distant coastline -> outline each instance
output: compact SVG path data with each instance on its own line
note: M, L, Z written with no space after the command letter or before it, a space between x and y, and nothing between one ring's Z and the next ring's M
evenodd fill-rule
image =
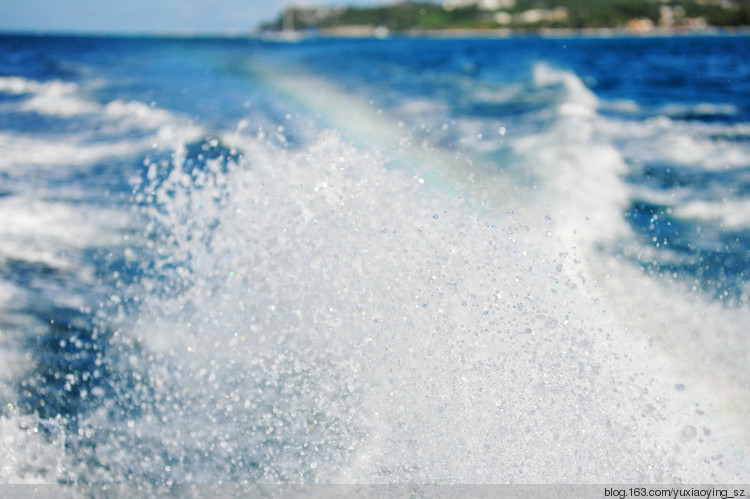
M550 28L535 30L487 29L456 29L422 30L417 29L400 32L390 32L386 35L380 35L372 29L344 30L321 30L310 33L301 32L294 36L292 41L308 39L365 38L381 39L388 38L420 38L443 39L497 39L527 37L562 38L656 37L705 36L750 36L750 27L739 27L735 28L674 29L654 29L646 32L632 30L625 28L606 28L558 29ZM268 32L256 32L250 37L266 40L278 39L283 41L284 37L277 37Z
M384 38L390 36L453 38L461 37L484 38L502 38L511 36L536 35L553 37L590 36L600 37L630 35L669 36L696 34L750 33L750 2L731 0L622 0L615 2L600 0L581 2L574 0L444 0L442 4L410 1L364 8L311 6L291 6L284 9L275 20L260 26L257 33L261 37L291 40L314 37L367 37Z

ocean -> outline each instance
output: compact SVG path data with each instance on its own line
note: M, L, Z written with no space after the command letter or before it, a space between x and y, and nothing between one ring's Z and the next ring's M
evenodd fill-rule
M0 47L0 484L183 484L750 483L750 38L741 35L474 39L310 39L291 44L248 39L2 35Z

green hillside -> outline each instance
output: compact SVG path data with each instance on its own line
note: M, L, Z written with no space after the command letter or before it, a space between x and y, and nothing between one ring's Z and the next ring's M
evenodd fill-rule
M426 2L407 2L363 8L295 7L282 12L276 20L264 25L263 29L289 29L302 30L365 26L384 27L391 31L458 29L485 29L504 28L532 30L542 28L622 28L633 24L669 28L714 26L719 27L750 26L750 0L588 0L584 2L579 0L448 0L442 4Z

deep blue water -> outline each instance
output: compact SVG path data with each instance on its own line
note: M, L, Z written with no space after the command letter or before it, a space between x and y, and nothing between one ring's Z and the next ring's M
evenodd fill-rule
M676 481L747 480L747 426L733 424L748 404L750 257L750 38L743 36L471 39L314 39L288 44L256 40L25 36L0 36L0 343L3 438L0 482L43 481L65 483L363 482ZM708 411L709 422L680 411L693 403ZM731 457L721 464L701 457L719 449ZM601 456L610 460L611 474L601 475ZM687 450L675 461L675 442ZM640 419L649 404L661 409Z

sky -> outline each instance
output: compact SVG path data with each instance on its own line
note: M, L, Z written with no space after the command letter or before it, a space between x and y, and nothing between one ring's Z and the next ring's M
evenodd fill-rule
M245 33L253 30L258 24L275 19L284 5L363 5L386 2L375 0L204 0L0 0L0 31L11 32L71 32L94 33Z

